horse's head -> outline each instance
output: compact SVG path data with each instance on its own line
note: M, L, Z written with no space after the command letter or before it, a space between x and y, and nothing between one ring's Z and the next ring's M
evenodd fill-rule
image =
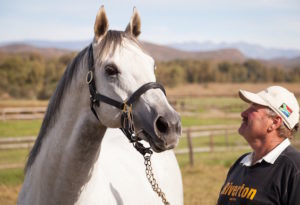
M147 83L156 81L154 72L156 68L153 58L144 51L138 41L137 38L140 33L140 18L135 8L132 17L125 31L118 31L108 30L108 21L103 7L101 7L97 15L94 27L94 32L93 51L95 70L95 87L99 93L116 101L122 102L126 102L131 95L142 86ZM181 133L181 123L179 114L170 106L162 89L146 89L132 104L132 112L134 128L139 133L138 137L149 142L154 151L160 152L169 149L174 148ZM107 103L100 103L99 107L95 107L96 113L98 114L100 122L105 126L110 127L121 127L121 110Z

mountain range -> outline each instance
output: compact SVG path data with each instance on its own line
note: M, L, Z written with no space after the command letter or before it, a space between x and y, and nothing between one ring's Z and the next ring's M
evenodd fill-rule
M167 45L169 46L180 50L189 51L209 51L223 49L234 48L238 50L243 53L246 57L250 58L259 59L269 60L279 58L295 58L300 56L300 50L292 49L267 48L256 44L244 43L246 42L228 43L224 42L220 43L214 43L210 41L207 41L203 42L193 42L175 43Z
M200 52L192 51L186 51L180 50L167 46L155 44L143 41L142 44L144 48L155 60L160 61L167 61L179 59L205 60L222 61L242 62L245 60L245 56L241 52L236 49L223 49L212 51L198 51ZM0 46L0 52L5 53L11 53L34 52L39 53L46 57L56 57L62 54L81 50L87 46L88 46L91 41L81 41L67 42L41 41L25 41L19 42L8 43L4 45Z
M247 59L252 58L261 60L261 61L270 65L280 65L286 67L292 67L300 65L300 50L296 50L272 49L253 44L243 43L235 43L231 44L227 43L222 43L218 44L210 42L205 42L201 43L197 42L180 43L165 45L160 45L142 41L143 46L155 60L162 61L167 61L179 59L206 60L211 60L217 62L225 61L234 62L243 62ZM5 53L37 52L47 57L56 57L66 53L75 52L80 51L89 44L92 40L74 41L46 41L28 40L28 41L4 43L0 44L0 52Z

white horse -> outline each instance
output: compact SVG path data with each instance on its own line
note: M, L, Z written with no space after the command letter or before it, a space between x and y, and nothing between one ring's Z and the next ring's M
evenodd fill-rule
M103 7L101 7L97 15L94 27L95 36L92 44L78 54L76 58L69 64L51 99L36 142L30 153L25 170L25 179L18 200L18 204L35 205L56 204L122 204L126 205L143 204L147 205L162 204L162 201L153 190L146 177L143 154L149 157L150 150L142 146L137 140L144 140L148 142L153 150L160 153L154 153L151 158L154 175L159 186L165 194L166 199L172 204L183 204L183 197L181 175L174 153L170 149L174 148L181 133L180 117L169 104L165 96L163 88L155 82L154 71L155 67L154 60L144 52L136 38L140 33L140 18L135 8L125 32L108 30L108 21ZM133 146L119 129L111 129L107 131L107 128L122 128L129 140L142 152L142 156Z

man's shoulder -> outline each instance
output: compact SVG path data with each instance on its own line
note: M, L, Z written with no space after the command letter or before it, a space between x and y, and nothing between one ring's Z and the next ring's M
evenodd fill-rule
M292 164L297 170L300 170L300 152L295 149L294 147L290 146L288 146L281 154L282 159L283 157L283 162Z
M245 153L239 157L236 161L236 162L240 162L248 155L252 153L250 152L246 153Z
M249 152L247 153L246 153L240 156L234 163L231 168L232 168L240 164L243 159L248 155L251 153Z

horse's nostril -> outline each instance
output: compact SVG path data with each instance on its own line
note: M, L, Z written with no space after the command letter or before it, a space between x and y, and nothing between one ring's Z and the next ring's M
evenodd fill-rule
M159 117L156 122L157 129L162 133L167 133L168 129L168 124L166 120L162 117Z

